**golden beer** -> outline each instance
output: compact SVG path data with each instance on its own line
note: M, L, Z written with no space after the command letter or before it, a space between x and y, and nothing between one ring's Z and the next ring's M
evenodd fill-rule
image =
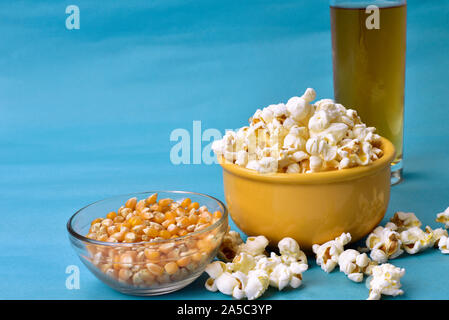
M335 100L347 107L357 110L362 119L367 125L376 127L379 134L392 141L396 149L396 158L393 165L397 164L401 167L403 147L403 123L405 71L406 29L406 0L393 2L393 6L378 6L378 28L368 28L366 22L373 11L367 12L367 1L363 2L359 5L346 6L340 5L338 1L334 1L330 8L331 17L334 79L334 92ZM376 1L369 2L376 5Z

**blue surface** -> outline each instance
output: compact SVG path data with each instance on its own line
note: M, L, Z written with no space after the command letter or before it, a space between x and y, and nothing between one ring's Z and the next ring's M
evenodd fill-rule
M255 109L300 94L307 87L314 87L321 98L333 96L329 13L327 1L198 1L176 0L103 2L1 1L0 6L0 197L2 205L0 271L0 299L137 299L116 292L101 283L81 264L68 243L65 222L78 209L96 200L118 194L157 189L180 189L208 193L223 200L221 170L218 165L173 165L168 157L171 148L170 133L178 127L192 131L192 120L202 120L202 128L236 128L242 126ZM405 182L392 188L391 200L386 219L398 210L415 212L424 223L436 228L435 214L449 206L449 148L448 104L449 0L428 1L409 0L405 130ZM415 256L403 256L392 262L408 270L402 282L406 294L398 299L449 299L449 257L434 249ZM328 275L313 265L304 275L304 286L296 290L281 292L270 290L264 297L270 299L365 299L368 294L364 284L354 284L338 271ZM204 290L204 276L182 291L153 299L220 299L228 297ZM81 29L69 31L65 27L65 6L77 4L81 11ZM66 290L67 265L79 265L82 287L78 290Z

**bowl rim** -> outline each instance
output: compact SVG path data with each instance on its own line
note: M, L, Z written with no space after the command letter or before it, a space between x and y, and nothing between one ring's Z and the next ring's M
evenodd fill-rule
M91 244L115 247L133 247L137 245L170 243L187 239L191 237L213 230L227 221L228 215L228 209L222 201L212 196L205 194L191 191L173 190L159 190L157 191L151 191L137 192L117 195L99 200L98 200L87 205L76 211L69 219L66 225L67 230L70 235L77 239ZM137 197L143 194L153 194L156 193L188 194L205 197L213 200L223 207L223 214L220 219L206 228L186 235L174 238L127 243L123 242L113 242L101 241L88 238L74 230L72 226L73 221L77 215L87 208L97 204L117 198L130 196L133 197Z
M382 157L365 166L360 166L339 170L334 170L321 172L305 173L266 173L262 174L254 170L248 169L225 160L223 156L218 157L218 163L222 166L223 170L231 174L247 179L270 183L293 184L320 184L351 180L371 175L389 166L395 157L395 146L387 139L381 136L381 145L380 147L384 153Z

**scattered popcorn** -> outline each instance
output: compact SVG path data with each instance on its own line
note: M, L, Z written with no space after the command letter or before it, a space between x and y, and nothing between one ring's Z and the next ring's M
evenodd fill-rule
M344 251L344 245L348 244L351 240L351 235L348 233L343 233L334 240L329 241L321 245L315 244L312 246L313 251L316 255L316 261L318 265L320 265L323 270L328 273L332 271L338 263L338 259L340 254Z
M369 164L383 156L380 147L380 136L375 133L375 128L369 127L362 123L360 118L355 110L348 109L330 99L324 99L311 104L316 97L314 89L308 88L302 96L290 98L286 104L275 104L256 111L249 121L249 126L242 127L236 131L227 131L223 138L213 142L212 149L217 155L222 156L228 161L247 168L263 173L307 173L342 169Z
M370 260L366 253L361 253L356 250L352 249L347 249L341 253L338 259L338 263L340 267L340 271L345 273L349 279L355 282L360 282L363 280L364 274L371 274L372 268L376 263Z
M397 230L394 230L400 232L401 232L410 228L415 227L421 227L422 223L421 222L416 216L414 213L398 212L396 212L392 218L391 217L390 222L395 224L397 226Z
M302 283L302 273L308 269L307 260L305 253L301 251L299 246L295 240L291 238L283 238L278 245L281 256L279 256L274 252L268 257L265 250L268 244L268 240L262 235L257 237L248 237L247 241L233 248L232 252L236 254L231 262L226 263L219 261L215 261L208 265L205 270L209 275L210 278L206 281L205 288L211 291L219 291L227 295L231 295L236 299L241 299L246 298L250 300L259 298L270 285L281 290L288 286L295 288L299 287ZM235 235L231 237L227 235L225 238L230 239L238 239ZM226 259L229 260L230 255L225 255ZM228 241L235 244L235 241ZM224 251L229 252L226 248Z
M386 263L378 266L373 267L372 272L372 276L367 279L367 286L369 289L369 296L367 300L380 300L381 295L390 295L395 296L403 294L403 290L399 289L401 288L400 278L405 274L405 269L397 267L391 264Z
M442 223L445 224L445 228L449 228L449 206L445 211L437 214L436 222Z
M435 241L433 238L433 232L425 232L418 227L412 227L400 233L400 235L402 244L402 248L409 254L414 254L434 246Z
M440 250L443 254L449 254L449 237L447 235L443 235L439 240L438 242L438 246Z
M366 238L366 245L371 251L370 255L371 259L379 263L385 263L389 259L393 259L397 257L403 253L403 250L401 248L401 238L399 233L391 229L386 227L379 226L373 230L373 232Z

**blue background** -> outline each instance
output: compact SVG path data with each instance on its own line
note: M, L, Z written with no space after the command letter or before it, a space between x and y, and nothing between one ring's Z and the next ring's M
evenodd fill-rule
M2 205L0 228L0 299L137 299L114 291L95 278L80 262L68 242L65 226L67 220L76 210L93 201L118 194L157 189L176 189L202 192L224 199L219 165L173 165L168 157L171 148L170 133L178 127L192 132L192 120L202 120L202 129L215 128L221 130L241 127L257 108L301 94L306 87L314 87L320 98L333 97L330 28L328 2L324 0L300 1L159 0L155 1L75 1L1 1L0 6L0 198ZM408 6L408 35L405 128L405 181L392 188L391 200L385 221L397 210L415 212L424 223L436 228L435 215L449 205L448 179L449 113L448 100L449 0L422 1L410 0ZM397 258L393 263L408 270L402 282L406 294L398 299L449 299L449 257L434 249L417 255ZM312 264L312 268L304 274L304 285L300 289L280 292L271 289L264 297L270 299L365 299L368 293L364 284L355 284L337 270L328 275ZM178 293L148 299L220 299L229 297L204 290L205 275ZM71 4L79 5L81 13L81 29L68 31L65 27L65 7ZM65 268L73 264L81 268L81 289L67 291Z

